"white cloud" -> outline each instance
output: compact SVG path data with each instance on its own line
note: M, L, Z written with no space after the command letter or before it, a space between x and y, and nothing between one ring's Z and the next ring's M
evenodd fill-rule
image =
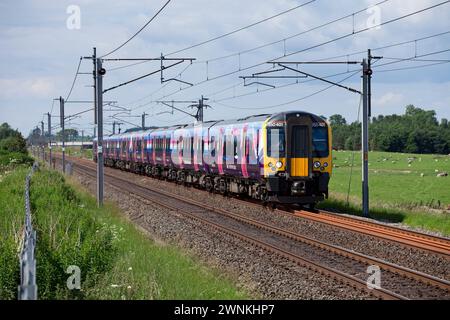
M25 133L49 110L53 97L67 94L80 56L90 55L94 45L100 55L116 47L131 36L164 4L166 0L130 0L126 1L86 0L39 0L29 1L3 0L0 4L0 68L2 72L0 82L0 113ZM172 1L158 18L140 34L116 53L114 57L153 57L180 49L233 30L300 4L307 0L258 1L218 0L192 0L188 1ZM318 1L270 21L209 44L178 54L183 57L195 57L199 61L238 52L249 48L281 39L359 10L380 0ZM439 117L450 117L449 98L450 64L437 67L398 72L378 73L374 67L374 111L386 113L403 112L404 104L412 103L420 106L435 107ZM425 13L386 25L379 30L361 33L288 58L286 60L311 60L354 52L450 30L450 5L444 5ZM277 110L308 108L327 114L341 112L348 118L356 117L357 98L340 89L331 89L300 102ZM228 104L238 106L255 106L275 104L296 99L323 88L326 84L315 82L292 87L288 90L278 89L262 94L251 95L246 99L226 100ZM287 41L287 51L300 50L343 35L352 31L352 18L344 20ZM216 92L240 82L239 76L252 74L268 67L264 65L181 91L168 99L197 100L200 95ZM110 92L106 98L116 100L122 104L139 99L161 87L159 76L154 76ZM381 20L385 21L440 2L440 0L391 0L381 5ZM158 62L153 62L114 72L108 72L105 78L105 88L158 69ZM242 66L263 62L283 54L283 43L240 56ZM238 69L238 56L208 64L209 78ZM417 43L418 54L447 49L450 39L449 35ZM72 96L75 100L92 98L92 76L80 75ZM262 111L229 109L214 105L214 111L206 110L205 117L233 118ZM72 31L66 29L66 7L75 3L81 7L81 29ZM206 64L193 64L183 75L183 80L196 83L207 79ZM414 44L374 52L385 57L407 57L414 54ZM347 66L305 66L305 70L317 75L325 75L345 71ZM151 98L157 99L180 88L180 83L172 82ZM355 17L356 30L365 27L368 14L363 12ZM155 113L165 110L163 105L150 104L146 107L135 110L136 114L154 109ZM187 65L183 64L166 71L166 78L175 76ZM257 88L238 86L235 94L250 92ZM83 61L81 72L91 72L92 62ZM345 83L357 88L361 85L356 76ZM160 117L169 122L179 119L182 114ZM28 114L29 123L19 116L13 116L14 112ZM391 67L416 66L416 63L401 63ZM448 59L448 53L428 58ZM106 68L118 66L124 63L105 63ZM93 121L86 115L80 122L86 124ZM228 90L222 96L233 96L233 90ZM150 101L150 96L131 107ZM349 57L359 61L365 54ZM283 84L281 80L271 80L274 85ZM393 60L383 59L379 64Z
M387 92L389 93L386 93L379 98L374 101L374 104L379 106L382 107L388 105L395 104L399 104L403 102L404 101L404 97L403 94L399 93L391 92Z
M37 98L46 98L56 94L55 80L50 78L36 78L32 79L0 79L0 86L2 89L0 92L0 99L14 99Z

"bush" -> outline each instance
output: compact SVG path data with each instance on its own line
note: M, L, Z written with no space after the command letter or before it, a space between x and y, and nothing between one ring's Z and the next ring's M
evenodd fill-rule
M25 153L15 152L9 152L0 150L0 166L4 166L27 165L31 165L34 161L32 157Z
M11 136L6 138L2 140L0 140L0 150L11 152L27 153L26 144L26 142L24 138L20 135L15 135L17 136Z
M114 232L108 226L103 224L95 218L95 207L86 207L72 188L65 183L64 178L60 174L55 172L44 171L36 173L32 180L31 195L32 210L35 213L38 237L38 247L36 256L39 261L37 273L39 274L38 285L41 299L83 298L83 291L67 289L66 282L69 275L65 272L69 266L74 265L80 267L82 284L86 290L86 285L94 285L97 277L111 268L116 253Z

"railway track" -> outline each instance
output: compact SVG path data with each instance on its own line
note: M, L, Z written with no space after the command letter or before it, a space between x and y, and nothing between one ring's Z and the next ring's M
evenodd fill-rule
M254 246L283 257L307 268L338 280L360 290L366 291L375 297L383 299L450 299L450 282L410 269L399 266L339 247L328 244L260 222L226 210L207 205L203 203L147 186L132 182L124 176L120 171L112 173L112 169L107 169L105 173L105 182L113 187L153 202L168 209L175 211L190 219L194 220L237 238ZM369 289L367 285L368 274L367 269L370 265L379 267L381 274L381 287ZM82 164L78 161L74 166L74 170L94 178L96 174L91 162Z
M431 235L420 232L388 225L355 217L345 216L333 212L322 210L318 210L315 212L297 209L294 207L286 207L284 208L278 208L273 211L279 214L292 216L312 221L367 235L373 236L377 238L403 244L406 246L423 250L430 252L434 254L439 254L450 259L450 239ZM259 208L262 204L249 200L236 198L239 200Z
M441 255L450 259L450 239L441 237L434 236L419 232L405 229L362 219L355 217L345 216L323 210L319 210L316 212L301 210L291 207L280 209L276 209L275 213L293 215L300 218L310 220L350 231L372 236L381 239L401 244L410 247ZM261 207L261 203L246 199L236 198L236 199L257 207ZM87 164L92 164L90 160L80 159Z
M298 209L294 206L282 206L275 209L274 212L284 215L293 216L312 221L363 234L368 235L381 239L397 243L410 247L423 250L435 254L439 254L450 259L450 239L448 238L431 235L425 233L388 225L355 217L346 216L336 213L324 210L309 211ZM241 201L248 205L254 206L260 208L261 202L251 199L246 199L235 197L236 200Z
M336 214L328 211L320 210L318 214L302 210L294 210L294 215L299 217L324 223L349 230L366 234L380 238L397 242L409 246L444 255L445 256L450 257L450 240L445 238L430 235L422 233L395 227L360 219L353 218Z

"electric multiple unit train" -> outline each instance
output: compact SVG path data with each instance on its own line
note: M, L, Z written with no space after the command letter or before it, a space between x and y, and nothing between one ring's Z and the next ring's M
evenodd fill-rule
M115 134L104 138L102 150L105 165L111 167L203 188L209 191L225 194L237 194L261 200L265 202L292 203L312 206L328 196L328 186L332 170L331 128L325 120L316 115L300 111L256 115L236 120L205 121L201 123L158 128L152 127L145 130ZM94 160L97 161L97 141L94 139Z

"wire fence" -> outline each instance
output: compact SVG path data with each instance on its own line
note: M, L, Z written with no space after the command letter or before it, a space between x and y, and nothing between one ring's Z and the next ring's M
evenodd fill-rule
M33 227L32 222L30 200L30 185L31 177L38 167L38 163L35 162L25 180L25 221L23 235L23 241L21 247L21 251L19 255L20 261L20 284L18 288L18 300L37 300L36 270L36 261L35 256L36 240L36 232Z

